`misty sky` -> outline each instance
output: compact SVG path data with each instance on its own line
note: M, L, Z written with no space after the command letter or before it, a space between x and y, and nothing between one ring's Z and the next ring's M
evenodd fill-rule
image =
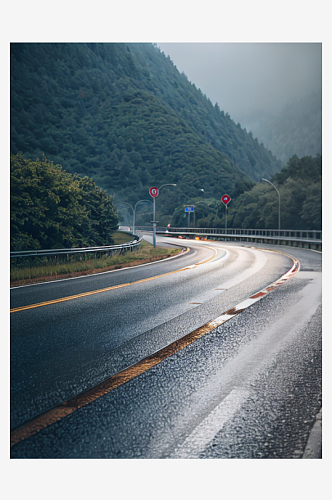
M228 112L233 120L244 126L250 122L250 117L258 112L277 112L284 107L291 101L317 90L321 90L322 80L322 52L320 43L195 43L156 43L162 51L169 56L180 72L186 74L190 82L195 84L211 100L213 104L218 103L221 110Z

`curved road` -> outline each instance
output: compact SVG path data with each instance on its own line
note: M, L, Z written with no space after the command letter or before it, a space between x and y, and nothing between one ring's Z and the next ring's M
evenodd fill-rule
M221 242L184 240L180 243L191 248L180 256L162 262L80 278L11 289L11 458L305 458L309 435L321 406L321 253L288 247ZM157 238L161 244L179 244L179 239ZM278 280L292 268L289 279Z

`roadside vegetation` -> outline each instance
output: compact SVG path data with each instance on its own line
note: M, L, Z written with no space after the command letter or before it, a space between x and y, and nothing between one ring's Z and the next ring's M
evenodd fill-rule
M118 229L119 217L115 210L112 197L96 185L92 179L68 173L59 165L55 165L44 157L43 160L26 160L19 154L10 156L10 235L11 251L108 245L113 244L112 234Z
M27 284L86 275L110 270L123 268L167 258L182 252L180 248L172 250L167 248L155 247L144 241L142 241L139 249L122 255L111 256L107 256L96 258L88 258L85 260L78 260L74 262L64 262L53 264L40 262L34 265L33 261L23 267L11 267L10 276L10 282L11 286L19 286ZM132 239L130 233L121 233L120 231L117 239L117 232L112 236L116 244L123 243Z
M280 193L281 228L295 230L322 230L322 156L298 158L295 154L283 169L272 177L272 181ZM265 182L259 181L252 188L239 196L234 200L231 193L232 201L229 206L227 224L229 228L256 229L278 229L278 196L276 190ZM210 227L220 228L225 227L225 208L223 203L217 203L210 199L205 202L200 201L195 208L196 222L195 226L199 228ZM171 226L178 227L187 226L186 215L181 209L177 209L173 214Z

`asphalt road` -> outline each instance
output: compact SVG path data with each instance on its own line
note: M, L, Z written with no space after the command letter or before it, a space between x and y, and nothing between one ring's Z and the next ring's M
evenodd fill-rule
M180 242L191 249L179 257L158 263L81 278L11 289L11 400L12 458L304 458L310 434L321 408L321 253L302 249L268 245L238 244L227 242L197 242L188 240ZM181 339L204 327L239 304L241 311L219 326L209 328L193 342L180 349ZM276 281L292 267L294 261L282 251L300 261L300 270L247 308L247 299ZM165 351L166 346L172 346L172 352ZM167 238L168 243L180 241Z

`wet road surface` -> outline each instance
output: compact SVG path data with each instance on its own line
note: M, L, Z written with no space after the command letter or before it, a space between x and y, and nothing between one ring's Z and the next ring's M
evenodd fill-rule
M279 252L290 254L300 260L300 271L276 289L225 323L131 379L13 445L11 449L11 458L297 458L301 458L321 403L321 253L286 247L261 246L265 250L226 242L188 242L191 251L178 258L162 263L100 275L95 280L91 277L11 290L11 307L16 308L85 293L83 297L11 313L11 425L13 432L39 415L70 400L182 338L280 278L293 264L292 260Z

